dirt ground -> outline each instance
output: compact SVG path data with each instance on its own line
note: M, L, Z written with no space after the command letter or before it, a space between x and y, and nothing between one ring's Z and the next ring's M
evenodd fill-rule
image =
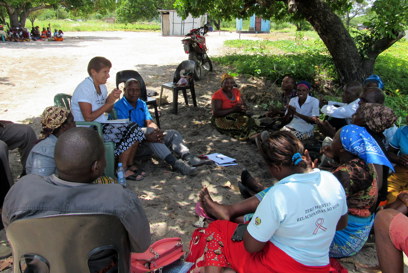
M45 107L53 105L53 96L58 93L72 94L77 84L87 76L86 68L89 60L95 56L104 56L112 61L111 77L108 81L108 89L114 89L116 71L130 69L136 70L143 76L148 89L160 93L161 84L170 81L177 65L188 57L183 50L181 42L182 37L164 37L159 33L138 32L82 32L80 33L66 33L64 42L48 42L48 41L0 44L0 57L2 61L0 68L0 119L31 124L39 134L39 117ZM254 175L266 180L270 179L262 159L257 153L253 143L240 142L220 134L210 126L210 101L212 93L220 87L220 75L227 69L215 66L215 71L209 74L207 78L196 83L198 107L185 106L180 95L178 115L171 114L171 104L162 105L160 121L162 129L176 129L181 132L192 152L198 155L219 152L237 159L238 165L227 167L204 166L199 168L199 174L194 177L187 177L172 172L166 164L155 160L147 161L143 167L149 175L142 181L129 181L129 187L133 189L142 201L150 223L153 240L176 236L182 237L186 250L194 228L193 224L199 219L194 212L195 205L198 200L197 194L203 186L208 186L215 200L224 203L231 203L241 200L237 185L242 169L246 168ZM373 243L368 243L354 259L343 260L343 264L352 272L367 272L357 268L359 264L377 265L377 262ZM228 39L238 39L239 35L235 33L215 32L208 34L209 57L224 54L223 42ZM255 79L237 79L242 88L263 88L263 83ZM11 156L11 163L15 177L20 173L21 169L16 151ZM240 39L257 39L247 34L242 34ZM165 89L164 94L171 102L171 92Z

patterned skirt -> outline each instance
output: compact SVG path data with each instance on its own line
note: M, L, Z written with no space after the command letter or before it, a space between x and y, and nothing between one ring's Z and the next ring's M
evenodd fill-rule
M372 227L374 223L374 214L368 217L363 218L354 216L350 214L348 216L348 223L346 228L342 230L336 231L335 236L330 247L329 256L333 258L338 258L349 257L354 255L358 253L362 248L366 242L369 236Z
M132 122L127 124L119 123L108 123L103 125L103 133L105 142L115 142L115 153L114 151L115 156L118 156L127 150L136 142L140 143L145 139L144 134L139 127L137 123Z
M240 113L234 113L221 117L212 117L211 122L214 127L222 134L228 135L239 140L248 140L249 137L259 132L259 129L254 120L250 116Z

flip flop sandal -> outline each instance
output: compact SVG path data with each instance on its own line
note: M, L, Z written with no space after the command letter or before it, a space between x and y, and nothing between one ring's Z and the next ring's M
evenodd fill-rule
M207 215L207 214L204 210L202 206L200 201L199 200L196 204L195 208L195 212L197 216L202 217L210 221L215 221L215 219Z
M147 174L144 170L139 168L136 166L133 165L127 168L127 169L132 171L136 173L134 174L141 175L144 177L148 176L147 175Z
M135 175L130 175L124 179L127 179L125 180L140 181L144 179L144 176L139 174L139 175L137 174L133 174Z

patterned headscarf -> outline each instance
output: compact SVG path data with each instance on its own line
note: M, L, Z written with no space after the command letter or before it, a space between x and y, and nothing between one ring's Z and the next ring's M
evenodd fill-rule
M357 156L363 160L368 164L370 163L375 164L388 166L391 170L395 171L394 170L393 166L384 153L376 141L368 132L366 128L351 124L342 127L340 134L340 139L343 146L345 150Z
M221 77L221 83L222 83L227 79L234 79L233 76L227 73L224 73Z
M358 113L364 121L367 127L372 131L378 133L382 133L386 129L390 128L394 124L397 119L397 117L392 109L381 104L375 103L366 103L359 106Z
M41 122L44 136L45 135L49 134L48 135L61 126L67 119L70 113L70 111L63 107L51 106L46 108L42 114L41 118Z

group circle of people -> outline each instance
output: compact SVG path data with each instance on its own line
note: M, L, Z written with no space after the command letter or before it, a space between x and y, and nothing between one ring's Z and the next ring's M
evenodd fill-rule
M199 203L205 216L213 221L208 226L194 231L186 260L193 264L190 272L222 272L226 267L238 272L329 272L332 259L353 256L361 250L374 228L379 265L384 272L403 272L402 252L407 254L408 232L408 126L395 127L396 117L392 110L384 105L383 83L378 76L372 75L362 83L354 82L346 84L342 102L321 101L311 95L312 85L306 81L297 82L289 74L283 78L280 99L281 108L275 107L259 117L254 118L232 75L224 74L221 80L221 88L212 95L212 124L219 132L241 140L253 140L271 175L277 181L269 188L245 170L241 174L240 189L245 189L247 195L243 201L232 204L215 203L206 187L199 194ZM161 130L153 121L146 104L141 98L141 83L135 78L127 79L123 91L117 88L109 93L106 86L112 63L104 57L93 57L87 67L88 75L73 92L70 109L54 106L47 107L41 116L42 134L39 142L30 126L0 121L0 170L8 181L1 186L3 223L6 229L11 222L28 217L42 216L86 211L113 214L120 219L128 233L132 252L144 252L150 244L150 227L142 206L134 192L102 175L106 164L103 141L113 142L115 159L124 166L124 177L129 180L141 180L148 174L134 162L138 153L147 150L183 175L196 175L198 166L211 163L192 154L177 130ZM19 147L24 170L19 181L14 186L8 164L7 151ZM325 137L320 148L321 158L311 158L305 143L318 131ZM95 121L102 124L103 139L91 128L75 127L75 121ZM130 119L127 123L106 122L113 109L119 119ZM263 117L274 121L260 127ZM320 119L320 112L324 113L325 119Z
M55 29L54 33L51 32L51 27L46 27L48 28L43 27L42 32L39 26L32 27L31 31L28 29L20 25L16 27L12 27L7 30L8 31L4 30L4 26L0 24L0 38L2 42L10 41L13 42L19 42L36 41L40 40L57 41L64 41L64 32L60 29Z

